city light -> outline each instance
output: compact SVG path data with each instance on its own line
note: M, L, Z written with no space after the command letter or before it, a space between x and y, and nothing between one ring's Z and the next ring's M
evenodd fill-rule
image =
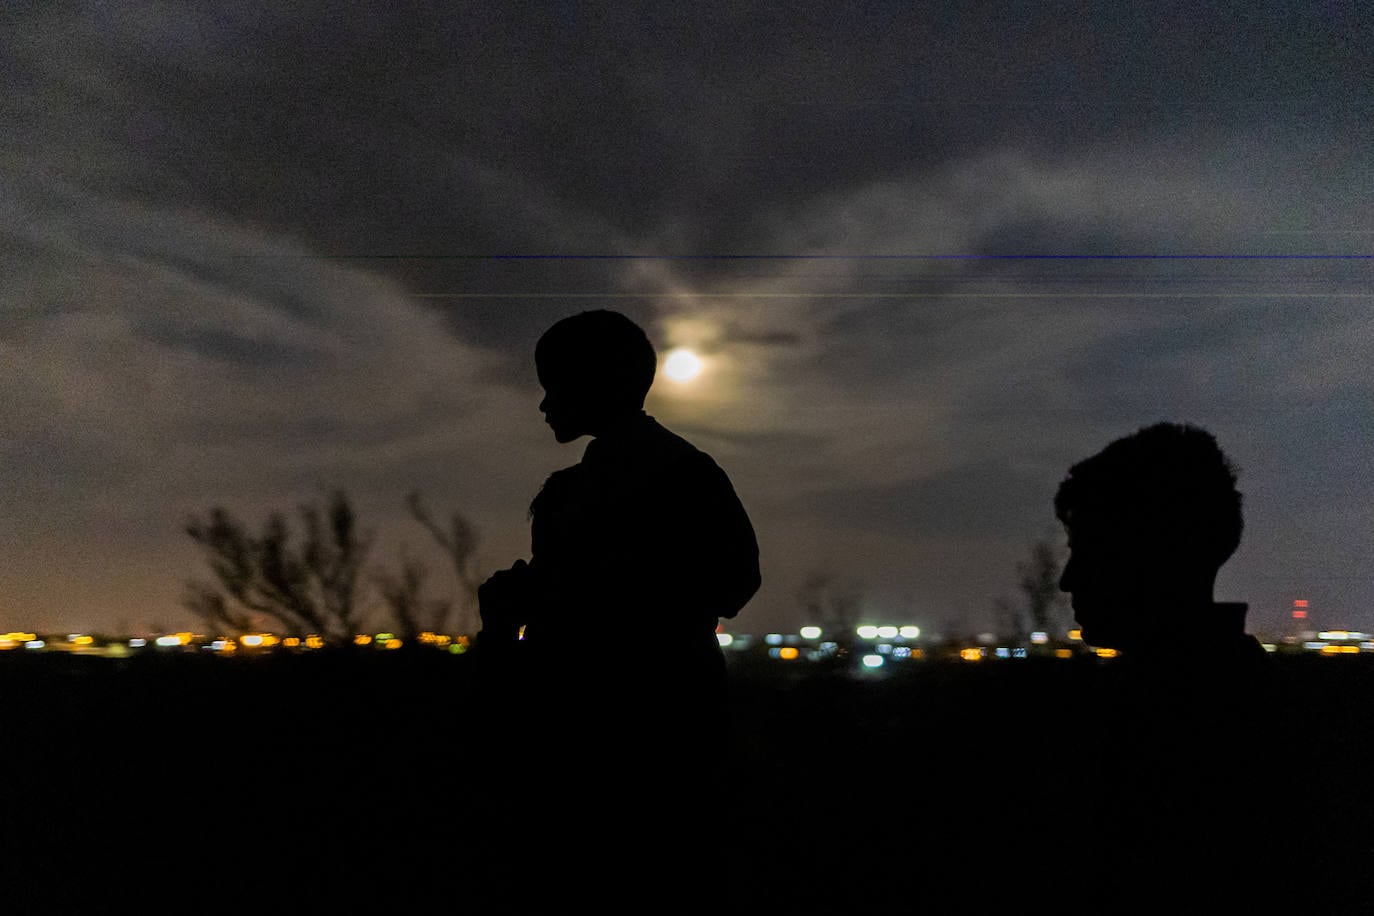
M1048 631L1035 631L1014 642L985 631L961 646L942 642L923 651L910 644L921 631L915 625L865 624L852 631L869 643L852 654L842 640L822 640L823 627L807 624L790 633L727 633L718 625L715 630L718 645L738 657L757 650L764 657L782 661L823 663L840 661L859 670L876 668L875 660L940 659L956 658L967 661L1035 658L1038 654L1065 660L1087 652L1104 659L1117 657L1118 651L1083 644L1081 629L1069 630L1066 637L1084 648L1055 646L1056 638ZM213 655L232 655L241 650L256 654L274 647L324 649L334 645L318 634L283 637L265 632L211 637L186 631L154 637L124 637L107 644L98 637L79 633L47 635L17 631L0 635L0 650L22 649L122 657L152 644L165 649L188 647ZM1282 655L1297 652L1337 656L1374 652L1374 634L1354 629L1336 628L1282 638L1257 634L1265 652ZM416 636L418 643L461 655L469 647L471 637L426 631ZM349 636L350 644L386 650L402 649L403 640L392 632ZM607 629L602 637L614 641L619 635ZM1190 634L1180 631L1178 638L1185 642ZM1038 652L1035 646L1047 646Z
M880 667L884 664L884 658L880 655L871 654L862 656L862 663L866 668L873 669Z

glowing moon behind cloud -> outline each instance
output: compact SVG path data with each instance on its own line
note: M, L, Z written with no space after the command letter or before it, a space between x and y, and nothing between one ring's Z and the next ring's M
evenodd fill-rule
M702 368L702 360L690 350L685 348L677 348L668 353L664 365L664 373L670 379L677 382L685 382L689 381L698 375Z

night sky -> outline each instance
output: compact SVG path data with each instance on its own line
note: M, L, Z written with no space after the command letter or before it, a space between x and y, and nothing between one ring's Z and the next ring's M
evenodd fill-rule
M434 11L387 3L5 3L0 26L0 629L127 632L191 624L179 601L186 579L206 575L184 521L219 504L253 523L343 487L377 536L376 565L428 550L425 532L406 518L405 493L417 488L435 512L464 511L483 533L479 566L490 572L528 554L527 506L547 473L578 460L584 443L557 446L539 414L532 345L553 320L587 308L617 308L641 322L659 347L694 346L706 367L693 383L656 382L647 410L714 456L731 476L761 538L765 585L734 627L752 633L800 625L797 589L813 573L833 573L864 598L865 618L947 632L989 629L1033 541L1059 532L1050 500L1068 465L1143 425L1169 419L1207 426L1240 468L1247 530L1216 597L1251 602L1251 630L1283 627L1294 598L1309 598L1313 626L1374 629L1374 367L1374 15L1355 4L1120 5L910 4L490 4Z

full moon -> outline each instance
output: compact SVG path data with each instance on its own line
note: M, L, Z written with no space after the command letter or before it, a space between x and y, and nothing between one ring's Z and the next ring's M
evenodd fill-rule
M702 368L702 360L689 349L679 348L668 353L664 366L664 371L668 378L678 382L685 382L691 380L699 374Z

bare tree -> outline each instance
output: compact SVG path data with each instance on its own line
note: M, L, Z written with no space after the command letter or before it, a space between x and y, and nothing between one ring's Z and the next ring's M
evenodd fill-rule
M241 634L274 622L283 632L294 635L316 634L331 642L345 642L358 632L362 610L360 572L373 538L358 531L354 513L343 491L335 491L325 511L310 503L299 507L304 541L296 548L285 518L279 513L271 513L260 536L255 537L223 507L212 508L207 521L192 517L184 530L204 549L216 584L190 581L182 603L207 622Z
M1049 632L1055 629L1066 606L1064 595L1059 588L1062 566L1059 552L1051 538L1043 538L1032 545L1030 559L1017 564L1018 588L1021 594L1026 615L1035 630Z
M1017 641L1023 641L1027 635L1026 616L1024 610L1015 599L1004 595L995 598L993 603L999 634Z
M452 599L429 599L424 596L425 587L430 571L425 564L405 554L403 547L400 572L397 576L384 569L376 570L373 578L403 640L409 642L424 632L442 632L445 628L448 615L453 603Z
M264 614L247 610L230 604L223 593L214 587L198 581L192 581L187 583L182 603L206 623L218 630L227 633L241 634L266 629L263 625ZM165 632L164 628L155 624L156 632Z
M458 585L458 592L450 602L451 606L456 605L458 613L457 627L464 632L475 632L479 627L478 616L476 612L477 590L482 581L475 567L476 551L481 539L476 529L461 512L455 511L451 514L447 528L440 525L426 508L418 491L412 491L407 498L407 504L413 518L422 525L447 556L452 566Z
M831 573L818 571L810 574L799 589L797 595L805 619L821 627L824 632L835 635L843 641L852 638L859 619L862 607L862 587L855 581L842 579Z

